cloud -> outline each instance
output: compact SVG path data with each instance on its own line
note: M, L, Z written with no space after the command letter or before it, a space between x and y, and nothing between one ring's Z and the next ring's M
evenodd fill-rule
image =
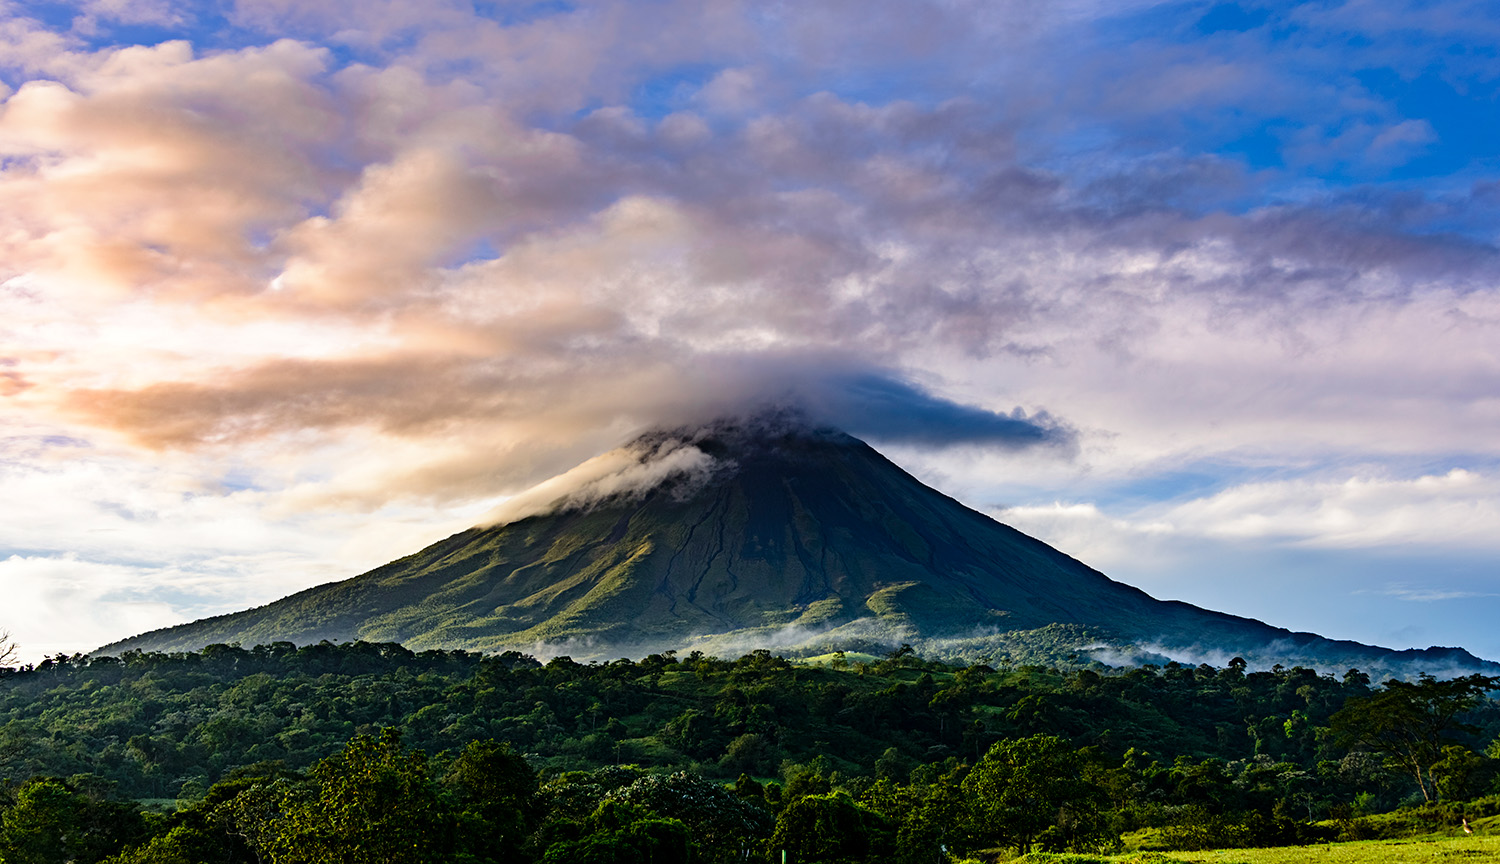
M13 555L0 561L0 589L5 592L10 608L23 609L28 613L4 624L19 646L21 662L34 662L57 653L74 653L119 638L181 621L169 604L157 598L139 578L139 570L127 566L98 564L65 557L22 557Z
M1075 432L1043 411L1032 415L1018 407L1005 414L939 398L910 383L891 377L868 373L804 385L810 392L805 400L811 414L858 436L868 436L876 441L938 447L957 444L986 445L1017 449L1047 444L1069 449L1075 442Z
M1432 68L1457 104L1479 104L1494 91L1482 50L1498 18L1476 2L1270 5L1252 25L1203 33L1190 3L914 3L880 10L836 1L765 11L744 2L501 4L244 0L228 5L86 0L41 21L10 4L0 27L0 321L0 422L7 434L86 441L91 447L22 449L37 499L119 503L51 468L101 459L144 490L210 490L287 544L319 514L423 512L434 530L611 448L643 429L786 400L905 454L971 500L1018 500L1027 519L1084 530L1117 561L1154 554L1182 535L1308 548L1477 546L1495 516L1487 468L1468 480L1444 472L1493 458L1495 344L1500 344L1492 166L1457 148L1441 115L1417 111L1399 83ZM1107 497L1123 480L1184 463L1251 466L1273 481L1222 481L1213 493L1119 509ZM317 579L358 563L308 541ZM178 546L148 520L124 521L121 535ZM147 511L204 517L154 500Z
M644 442L610 451L508 499L481 519L479 524L484 526L503 525L533 516L586 508L602 502L640 497L670 481L675 494L686 496L720 472L733 469L733 463L726 464L686 441L670 440L652 446Z
M694 446L696 438L681 429L713 429L713 423L744 419L759 425L782 415L813 426L829 425L877 440L929 447L965 444L1021 449L1043 445L1072 446L1072 431L1044 414L1029 418L1020 408L1004 415L939 399L908 383L879 375L811 377L783 390L784 374L769 373L762 383L760 392L750 389L719 406L725 414L683 415L692 421L665 440L651 433L625 446L610 451L507 499L481 521L486 525L506 524L531 516L589 507L607 500L637 497L668 484L673 495L688 496L718 475L735 470L733 460L719 460ZM788 358L784 361L804 366L806 362Z
M1007 508L997 513L1004 521L1062 544L1087 560L1108 561L1135 544L1130 537L1154 538L1156 542L1199 539L1313 548L1456 547L1491 551L1498 546L1493 527L1500 518L1500 476L1457 468L1444 473L1407 478L1356 476L1341 480L1293 479L1236 484L1215 493L1165 505L1152 503L1130 512L1110 516L1094 504L1031 505Z
M247 479L258 470L263 481L282 457L270 451L237 455L261 463L256 466L189 454L171 454L145 461L130 450L98 446L42 428L22 429L7 422L0 438L0 479L7 491L0 506L0 585L9 599L0 614L0 629L9 629L22 643L28 662L58 651L86 651L127 635L224 611L263 604L310 585L352 576L469 526L480 510L441 514L424 507L383 507L359 513L278 509L286 491L254 487ZM350 458L324 450L324 459Z
M694 98L712 112L730 114L747 114L760 105L760 92L764 87L755 70L748 68L733 68L720 71L711 81L697 91Z
M1460 468L1442 474L1403 479L1355 477L1341 482L1293 482L1249 484L1231 489L1207 499L1174 508L1169 518L1178 518L1202 533L1241 538L1286 538L1295 542L1328 546L1357 546L1420 543L1432 544L1477 543L1488 547L1494 543L1490 530L1500 515L1500 481Z
M1470 599L1482 597L1494 597L1500 595L1492 592L1481 592L1457 590L1443 590L1426 587L1414 587L1402 585L1391 585L1380 593L1406 601L1426 603L1459 599Z
M181 26L185 21L185 15L166 0L87 0L79 5L82 15L73 20L73 30L93 31L104 22L131 25L154 25L164 27Z
M862 435L922 445L1052 443L1066 456L1081 439L1048 376L1123 363L1144 374L1130 394L1213 365L1214 345L1233 345L1235 367L1251 374L1338 344L1341 334L1314 328L1388 312L1406 326L1423 315L1410 302L1437 280L1437 300L1483 315L1487 295L1456 296L1494 273L1492 249L1416 234L1382 203L1349 199L1337 209L1288 205L1200 215L1187 204L1234 183L1251 195L1256 180L1230 160L1164 153L1070 178L1067 166L1029 166L1014 141L1028 115L1004 118L976 99L862 101L800 84L782 61L725 65L696 91L706 100L730 84L767 101L755 112L696 117L691 96L659 121L620 104L540 123L485 79L434 75L404 61L340 67L316 44L284 40L263 47L203 53L184 43L75 52L68 75L26 82L7 100L0 131L14 158L1 178L25 205L10 212L11 320L29 323L34 357L6 372L29 385L17 403L59 422L112 430L150 448L194 448L354 436L393 455L425 441L427 455L385 473L387 492L373 472L327 478L329 503L410 494L458 499L519 488L642 427L790 392ZM470 25L498 40L563 29L577 39L617 39L624 23L607 15L591 23L575 14ZM375 33L448 34L466 26L462 9L443 7L425 24L401 3L354 15ZM244 5L238 14L259 29L286 25L295 9ZM412 50L461 57L472 45L416 41ZM526 73L541 83L572 75L534 57ZM713 27L717 35L754 27L728 8ZM330 22L313 15L292 27L309 39ZM807 39L832 19L789 21ZM888 38L902 31L900 16L879 24ZM102 308L127 326L98 328Z
M169 42L153 47L129 47L91 57L89 64L63 80L28 80L6 99L0 115L0 148L7 156L0 186L11 205L0 219L4 275L32 280L63 305L127 301L144 296L188 300L255 292L269 269L256 235L303 213L321 197L321 177L311 152L337 135L339 122L317 80L325 68L325 51L291 42L198 58L186 42Z

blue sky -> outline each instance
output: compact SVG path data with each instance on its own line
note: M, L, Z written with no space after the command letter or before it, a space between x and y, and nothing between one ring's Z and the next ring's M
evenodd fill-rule
M1500 660L1500 444L1500 110L1500 11L1487 2L1144 3L1140 2L743 3L726 0L586 3L98 0L0 3L0 483L0 588L13 600L1 622L33 655L86 649L136 631L264 602L307 585L354 574L464 527L504 499L649 427L794 397L863 433L926 481L1154 594L1393 648L1452 643Z

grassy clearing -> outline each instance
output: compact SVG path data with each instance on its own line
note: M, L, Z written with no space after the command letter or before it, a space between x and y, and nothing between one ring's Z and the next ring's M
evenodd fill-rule
M1404 864L1410 862L1500 861L1500 837L1465 837L1461 838L1430 838L1351 842L1335 844L1250 850L1221 850L1212 852L1172 853L1172 857L1187 862L1217 862L1221 864L1310 864L1315 861L1330 864Z
M1258 849L1238 849L1163 853L1151 852L1109 856L1034 853L1011 860L1010 864L1418 864L1456 864L1460 862L1500 862L1500 837L1430 837Z

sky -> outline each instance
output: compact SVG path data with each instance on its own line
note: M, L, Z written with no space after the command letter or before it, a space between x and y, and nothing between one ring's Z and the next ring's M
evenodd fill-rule
M467 527L514 495L659 424L690 422L766 402L799 402L862 436L924 481L1145 591L1297 629L1397 648L1454 645L1500 657L1500 7L1487 0L1321 0L1307 3L1036 0L909 2L286 0L0 2L0 622L30 660L269 601L313 584L351 576Z

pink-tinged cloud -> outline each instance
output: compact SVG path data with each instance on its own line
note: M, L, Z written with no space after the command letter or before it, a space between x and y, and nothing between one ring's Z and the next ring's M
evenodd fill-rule
M27 444L24 464L96 463L138 484L133 465L173 489L256 491L252 511L279 514L433 506L435 526L615 446L643 427L786 403L898 445L967 492L1078 484L1093 492L1123 478L1199 461L1297 473L1337 465L1322 494L1372 464L1402 463L1371 524L1398 526L1418 492L1401 478L1493 459L1500 323L1494 164L1453 150L1452 118L1417 116L1369 68L1409 82L1429 68L1478 93L1494 76L1476 52L1448 51L1466 15L1479 39L1496 20L1471 2L1261 7L1221 21L1194 4L1068 2L811 4L585 2L569 5L243 0L231 5L87 0L39 21L15 3L0 6L0 430ZM1407 176L1441 156L1455 165L1438 183ZM1392 59L1391 32L1422 50ZM1223 536L1209 512L1196 536Z

